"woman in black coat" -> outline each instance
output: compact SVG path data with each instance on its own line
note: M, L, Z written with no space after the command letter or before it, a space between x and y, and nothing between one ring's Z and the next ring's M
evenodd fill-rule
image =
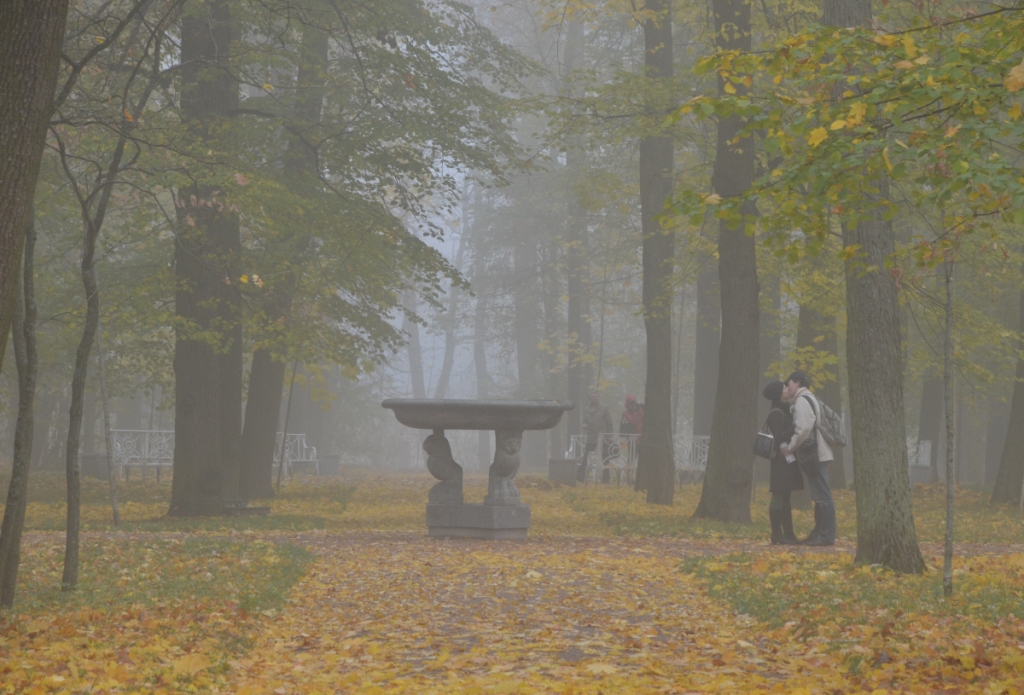
M773 381L766 386L762 395L771 402L771 409L766 424L774 439L775 444L770 465L770 486L771 498L769 506L769 516L771 524L771 544L799 544L793 528L791 500L791 492L804 488L802 475L796 461L789 462L786 457L778 451L779 443L791 441L795 428L789 405L782 400L784 384L780 381Z

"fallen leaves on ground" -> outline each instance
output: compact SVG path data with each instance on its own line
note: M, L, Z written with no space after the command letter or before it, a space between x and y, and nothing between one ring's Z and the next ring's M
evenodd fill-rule
M365 692L370 693L596 693L735 692L739 690L797 692L796 687L832 688L846 685L837 660L793 639L778 643L759 638L759 623L706 596L699 581L679 570L682 553L670 545L598 539L547 539L523 543L471 542L365 534L322 538L315 547L321 559L293 590L287 611L267 627L248 656L230 675L240 694Z
M900 575L879 566L854 565L849 556L780 552L708 558L689 558L683 567L708 587L710 596L726 601L735 610L766 622L765 636L773 641L790 640L819 646L840 663L850 687L871 692L1020 692L1024 687L1024 554L980 555L955 559L953 597L942 596L941 557L930 558L931 564L923 575Z
M230 659L242 654L265 617L262 613L280 605L291 583L302 573L308 554L300 549L261 541L186 540L137 537L86 537L82 550L82 569L78 590L63 593L59 590L63 545L57 534L36 534L23 542L23 561L15 610L0 617L0 693L23 695L50 693L166 693L223 691Z

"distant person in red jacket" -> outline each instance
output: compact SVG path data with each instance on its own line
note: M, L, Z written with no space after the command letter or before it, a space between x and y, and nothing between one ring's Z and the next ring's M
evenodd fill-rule
M643 404L639 403L634 395L627 395L625 401L625 408L620 423L619 430L619 434L642 434L644 411Z

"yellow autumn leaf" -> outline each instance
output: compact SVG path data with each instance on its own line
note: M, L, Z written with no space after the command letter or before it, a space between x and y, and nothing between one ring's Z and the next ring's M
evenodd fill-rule
M1004 87L1010 92L1016 92L1024 88L1024 58L1021 63L1010 70L1004 80Z
M905 52L909 58L913 58L919 53L913 38L911 34L905 34L903 37L902 42Z
M172 668L176 674L191 677L206 669L211 665L208 659L200 654L192 653L184 656L174 661Z
M736 94L737 91L730 81L726 81L724 85L723 90L728 94Z
M913 69L915 64L908 60L902 60L895 63L895 67L902 69Z
M273 91L274 89L273 85L269 83L264 83L263 85L263 89L267 91Z
M715 193L707 194L708 195L703 196L703 203L710 205L716 205L720 203L722 199L721 196Z
M829 129L832 131L840 130L846 127L847 124L845 120L837 119L831 124Z
M897 36L890 34L880 34L873 37L873 41L878 44L890 48L896 45L899 40Z
M856 102L850 108L846 120L849 125L857 125L861 123L867 111L867 105L863 102Z
M243 274L240 278L240 282L244 284L248 283L249 281L249 277L247 274Z
M890 159L888 154L889 148L885 147L882 152L883 159L887 168L890 172L894 169Z
M808 144L812 147L816 147L828 138L828 132L824 127L820 127L813 130L807 139Z
M1022 114L1022 109L1021 104L1015 104L1007 111L1007 117L1011 120L1016 120L1020 118Z
M960 125L956 125L952 126L948 126L945 132L944 136L947 138L951 138L955 136L959 131L961 127Z

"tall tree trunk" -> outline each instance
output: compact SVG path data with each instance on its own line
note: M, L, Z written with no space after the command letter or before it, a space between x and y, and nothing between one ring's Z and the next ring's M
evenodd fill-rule
M567 202L567 217L564 241L566 269L566 290L567 300L565 346L567 358L566 379L566 400L578 406L566 414L566 447L571 447L571 436L582 434L582 410L589 384L584 373L587 354L590 350L589 324L586 317L587 243L587 216L572 189L581 183L587 165L586 154L573 137L566 146L565 181L568 189ZM563 70L565 79L570 77L577 64L581 62L583 52L584 28L581 22L573 21L568 26ZM570 88L562 89L566 96L571 96Z
M474 339L473 348L477 398L483 400L490 398L490 378L487 367L486 348L486 334L488 303L488 290L484 276L486 267L482 249L478 245L474 252L473 288L476 294L476 300L474 316ZM478 468L485 471L489 465L491 454L489 433L481 430L478 434Z
M268 348L260 348L253 351L243 428L241 458L242 471L239 482L240 495L244 500L273 498L273 460L281 406L283 385L286 366L284 362L276 359Z
M419 324L407 316L403 319L402 330L408 335L407 352L411 384L414 398L421 399L426 399L426 391L419 331ZM416 298L414 292L408 291L405 296L403 302L407 312L416 313Z
M953 309L955 265L953 259L947 256L944 264L945 276L945 309L943 374L946 446L946 512L944 542L943 590L944 597L950 597L953 591L952 568L954 533L954 510L956 431L955 405L956 399L953 359L954 350L953 337Z
M0 11L0 93L0 190L4 191L0 198L0 346L6 346L16 306L17 288L21 281L22 257L26 229L30 224L33 202L61 59L69 0L7 0ZM5 348L0 350L0 370L2 370Z
M537 289L537 279L539 275L539 260L536 241L525 235L514 242L513 258L515 279L513 293L518 392L519 398L534 399L539 397L538 380L539 373L540 307ZM521 450L522 466L524 470L541 470L546 463L545 432L524 432Z
M458 305L462 292L460 287L453 285L449 291L449 307L443 318L443 325L445 344L442 366L435 389L434 399L442 399L446 397L455 360L455 355L458 344ZM461 272L463 261L465 245L461 236L454 260L456 270Z
M1010 410L1010 417L991 500L994 503L1008 503L1019 504L1021 497L1022 479L1024 479L1024 292L1021 293L1019 327L1021 338L1018 343L1018 359Z
M659 216L673 192L674 143L671 136L645 136L640 143L640 176L643 280L642 295L646 336L646 372L644 426L640 444L636 489L645 490L647 503L672 505L675 485L675 469L672 434L672 281L675 257L675 238L673 229L662 225ZM644 22L644 63L646 77L662 90L670 90L673 76L672 21L670 0L648 0L645 7L653 15ZM647 104L649 115L657 123L657 113L672 106L671 95L659 94Z
M178 229L175 250L177 328L174 359L175 381L175 447L170 516L192 516L221 514L225 498L237 498L241 430L242 364L240 295L235 288L241 247L238 215L218 203L224 191L203 182L180 188L177 194ZM234 27L228 0L205 0L181 19L181 108L183 120L190 125L194 137L208 143L211 149L221 147L216 135L238 103L238 87L228 68ZM207 333L202 337L193 336L195 329Z
M11 608L14 603L20 559L20 546L27 506L27 491L33 442L34 416L33 405L38 365L35 331L36 309L34 290L34 257L35 231L30 214L24 250L23 278L16 298L13 339L18 374L19 400L11 475L0 535L0 608Z
M877 191L878 204L874 211L874 219L843 227L843 247L861 248L856 258L846 261L847 350L854 472L857 508L857 563L884 565L899 572L920 573L924 568L924 561L918 546L911 505L904 411L900 312L895 279L885 270L885 262L895 251L895 238L892 224L883 218L882 201L888 198L887 180L869 182ZM870 0L824 0L823 23L827 26L841 27L870 26L872 20ZM877 269L873 272L863 272L864 266Z
M693 405L693 436L710 436L714 412L714 401L716 394L719 369L719 359L721 324L721 312L719 292L718 273L714 256L710 256L699 268L697 279L697 306L696 313L694 382Z
M273 494L273 459L281 407L285 369L286 344L273 345L260 343L253 351L240 448L239 496L245 499L270 498ZM295 129L313 128L321 122L328 55L328 38L325 32L308 23L303 26L300 48L300 60L296 80L296 97L288 112L296 118ZM298 274L309 245L309 235L303 228L281 241L273 242L268 254L285 256L290 266L281 279L271 290L265 308L268 327L277 325L282 320L287 325L298 284ZM300 137L290 130L283 159L286 183L300 192L312 192L320 182L317 152L308 143L317 139ZM271 328L266 333L276 339L284 333Z
M586 389L591 385L585 382L584 367L590 348L589 339L589 325L586 321L584 306L586 265L584 256L586 241L586 215L575 199L570 198L565 253L567 274L566 283L567 301L566 332L567 368L566 400L580 406L567 413L568 436L582 434L582 405L586 400ZM584 156L575 150L567 153L567 171L572 178L582 167L578 160Z
M560 332L559 327L563 324L560 298L562 293L557 270L559 251L557 239L551 236L543 247L543 256L541 265L543 302L543 324L544 336L549 345L547 350L542 353L542 365L545 375L546 396L553 397L564 391L562 387L562 374L557 368L557 356L560 351ZM560 458L566 450L566 417L559 424L549 432L549 453L551 458ZM579 409L582 404L575 404Z
M737 226L724 219L719 222L719 276L722 319L718 379L707 467L701 497L695 516L749 523L753 462L750 446L750 434L757 431L759 367L759 295L754 236L747 234L742 222ZM737 133L746 125L743 119L733 116L718 122L715 168L712 183L715 192L723 198L739 196L750 188L756 169L754 143L750 137L736 140ZM714 0L712 6L715 18L716 46L721 50L749 51L751 47L750 4L742 0ZM756 214L754 203L746 202L741 210L745 218ZM719 93L724 94L725 80L719 76ZM744 94L746 87L736 84L737 93Z

